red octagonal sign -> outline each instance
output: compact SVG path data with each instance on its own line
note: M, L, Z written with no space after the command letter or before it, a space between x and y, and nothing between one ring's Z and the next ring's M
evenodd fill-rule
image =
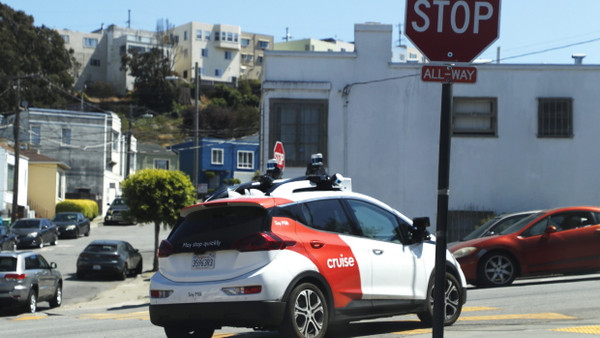
M406 25L405 34L430 61L439 62L463 62L467 63L472 61L497 39L499 31L500 5L500 0L406 0Z

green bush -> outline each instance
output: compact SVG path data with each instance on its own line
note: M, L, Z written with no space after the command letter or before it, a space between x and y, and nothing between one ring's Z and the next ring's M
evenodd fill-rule
M55 210L56 213L61 212L80 212L89 219L93 219L98 216L99 211L98 206L96 202L92 200L82 199L68 199L61 202L57 203Z

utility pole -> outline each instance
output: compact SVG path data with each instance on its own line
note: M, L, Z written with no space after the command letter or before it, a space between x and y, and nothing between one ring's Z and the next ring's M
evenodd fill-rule
M198 62L195 62L195 103L194 126L194 151L193 176L193 182L194 188L197 192L198 186L198 158L199 148L198 150L199 142L199 132L198 128L199 120L199 112L200 78Z
M17 220L18 216L18 204L19 182L19 173L20 151L19 139L20 127L20 87L21 79L17 77L16 98L16 108L15 119L13 123L14 145L14 155L15 159L13 181L13 199L12 203L11 224Z
M131 147L132 129L132 125L131 121L132 115L132 107L130 104L130 107L128 119L128 131L127 138L126 159L126 163L125 178L128 178L130 173L131 159Z

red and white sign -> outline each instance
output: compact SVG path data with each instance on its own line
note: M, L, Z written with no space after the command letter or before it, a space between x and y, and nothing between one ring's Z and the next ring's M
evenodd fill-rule
M459 83L475 83L477 79L477 67L467 67L445 66L426 65L422 67L421 76L422 81L429 82Z
M474 59L498 38L500 18L500 0L406 0L406 25L405 34L414 44L431 62L460 62L469 63Z
M284 150L283 143L279 141L277 141L274 148L274 157L277 162L277 166L283 171L285 167L285 152Z

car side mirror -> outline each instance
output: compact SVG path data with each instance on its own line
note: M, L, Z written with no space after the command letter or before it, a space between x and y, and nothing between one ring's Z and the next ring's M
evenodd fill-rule
M545 229L545 230L542 236L543 238L548 239L552 233L558 232L556 227L552 225L548 225Z
M55 262L51 262L50 265L50 266L52 269L56 269L57 268L57 264Z
M429 217L419 217L413 219L412 236L413 242L420 243L429 238L429 235L426 228L430 226L430 221Z

